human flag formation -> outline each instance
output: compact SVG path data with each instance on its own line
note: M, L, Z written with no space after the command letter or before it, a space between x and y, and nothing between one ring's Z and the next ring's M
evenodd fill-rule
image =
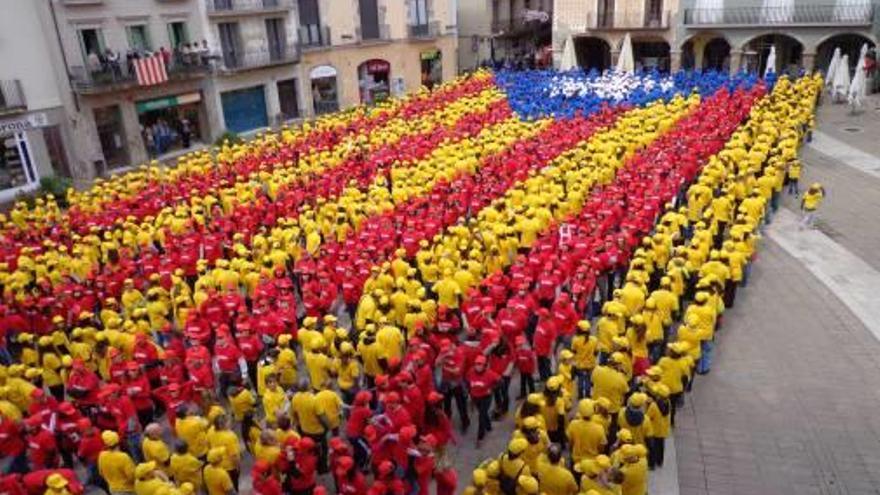
M142 86L149 86L163 83L168 80L168 76L163 56L159 52L133 61L136 73L138 84Z
M0 478L0 493L74 495L100 488L113 493L194 494L241 493L472 494L646 494L650 470L663 467L665 440L694 380L710 371L722 315L744 288L762 241L758 228L792 168L812 120L821 77L763 79L742 73L588 73L573 71L479 72L400 98L183 156L176 167L143 166L67 193L63 208L53 196L16 204L0 221L0 440L6 468ZM163 59L158 55L135 61L139 85L153 85L168 79ZM501 451L477 450L483 461L462 471L461 451L503 434Z

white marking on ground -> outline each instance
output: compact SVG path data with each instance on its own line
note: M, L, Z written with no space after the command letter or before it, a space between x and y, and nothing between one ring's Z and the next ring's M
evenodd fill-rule
M814 130L812 142L806 145L818 152L833 158L851 167L873 176L880 178L880 158L860 150L842 141L827 134Z
M830 289L862 322L876 338L880 341L880 304L876 304L880 289L880 273L860 258L818 230L800 228L800 220L795 213L785 209L780 209L775 216L773 222L768 228L769 237L776 242L791 255L801 261L807 269Z

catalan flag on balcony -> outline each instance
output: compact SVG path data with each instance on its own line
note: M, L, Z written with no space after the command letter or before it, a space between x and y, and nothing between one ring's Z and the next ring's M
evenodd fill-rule
M159 84L166 82L168 77L163 57L160 53L142 58L133 60L136 73L137 79L139 85L147 86Z

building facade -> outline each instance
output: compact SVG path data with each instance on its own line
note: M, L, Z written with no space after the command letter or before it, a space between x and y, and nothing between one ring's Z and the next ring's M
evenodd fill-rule
M314 116L363 103L369 104L391 96L398 96L417 89L423 85L429 87L454 77L458 72L456 2L452 0L299 0L299 37L302 48L302 74L300 91L303 96L303 108L305 116Z
M528 65L535 63L540 65L542 56L548 59L551 36L551 22L554 6L553 0L469 0L458 3L459 33L459 69L469 71L483 65L492 65L524 63Z
M155 160L166 162L209 145L227 132L250 133L360 104L369 104L452 79L457 73L457 0L50 0L40 1L0 0L4 15L0 23L5 35L0 42L4 64L0 77L0 137L9 157L0 163L0 202L38 187L40 178L60 174L82 182Z
M77 172L75 160L76 152L69 119L65 107L65 92L61 83L65 74L53 60L50 41L32 34L44 32L39 2L19 2L15 0L0 0L0 11L7 13L14 9L17 15L0 15L0 59L3 63L0 67L0 202L8 202L18 195L37 189L41 178L56 175L71 175Z
M566 38L572 36L579 64L586 68L606 69L615 64L625 34L630 33L637 67L676 70L680 68L764 70L771 45L777 49L776 72L802 68L809 69L827 66L835 47L840 47L854 65L862 45L877 46L878 18L871 0L793 0L740 0L723 2L716 0L556 0L553 23L554 58L558 65Z

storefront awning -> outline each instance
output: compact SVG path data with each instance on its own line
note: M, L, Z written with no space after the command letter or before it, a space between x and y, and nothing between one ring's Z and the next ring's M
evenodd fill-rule
M178 95L173 95L156 99L136 102L136 110L138 114L185 104L199 102L201 97L199 92L194 92Z
M327 65L319 66L312 69L310 73L310 79L317 79L333 77L337 76L337 71L334 67Z

